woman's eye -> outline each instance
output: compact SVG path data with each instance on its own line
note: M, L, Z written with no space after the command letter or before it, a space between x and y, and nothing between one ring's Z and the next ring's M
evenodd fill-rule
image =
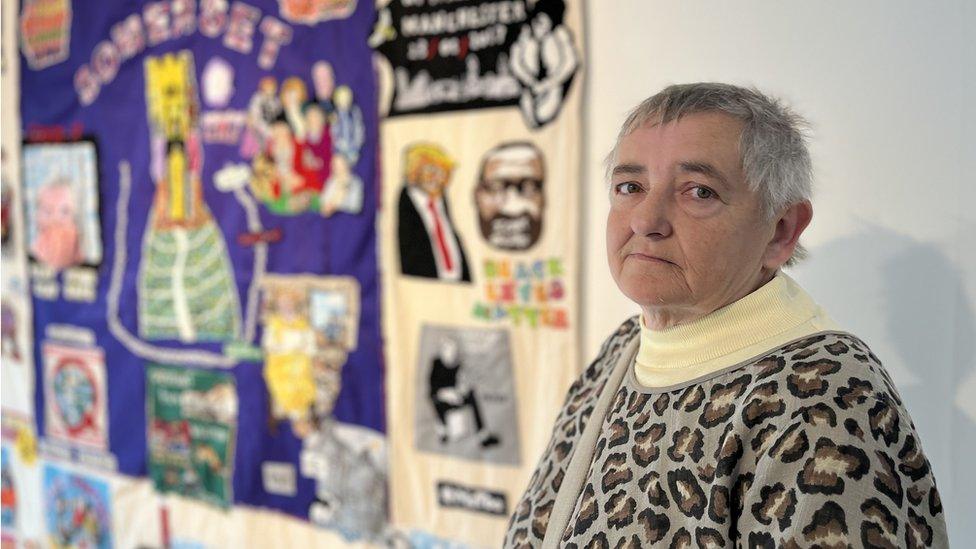
M701 186L697 186L692 189L693 193L693 196L697 199L705 200L713 198L717 196L715 192L711 189L707 187Z
M632 194L640 191L641 187L637 183L631 182L626 182L615 185L615 192L618 194Z

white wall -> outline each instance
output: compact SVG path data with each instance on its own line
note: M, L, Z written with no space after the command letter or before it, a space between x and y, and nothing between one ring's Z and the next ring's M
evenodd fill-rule
M755 86L786 100L813 123L812 152L816 170L814 219L804 238L812 257L791 272L840 323L868 343L892 373L918 429L942 494L951 538L961 545L976 537L976 470L969 464L976 449L976 212L976 43L968 35L976 22L976 3L965 0L946 0L933 3L831 0L818 2L591 0L587 3L589 64L585 102L586 128L583 303L583 357L593 358L601 342L621 320L637 311L617 290L606 267L604 240L607 193L602 177L602 161L628 108L668 84L708 80Z

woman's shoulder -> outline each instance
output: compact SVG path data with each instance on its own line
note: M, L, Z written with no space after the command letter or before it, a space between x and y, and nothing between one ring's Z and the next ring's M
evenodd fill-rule
M600 386L610 373L620 357L634 339L639 337L640 329L639 316L635 315L623 321L603 342L597 355L581 373L570 387L569 392L570 397L576 393Z
M753 375L752 389L757 390L760 386L777 385L779 393L793 403L786 407L802 411L812 406L848 408L855 404L882 402L889 403L904 413L902 400L891 377L878 358L864 341L851 333L839 331L826 331L807 336L782 345L749 364L745 370Z
M922 540L919 546L942 546L945 542L945 528L941 501L931 468L915 426L888 372L866 343L857 336L843 332L821 332L784 345L746 368L753 375L743 399L741 436L749 438L747 463L753 463L754 480L760 494L773 492L774 487L790 482L796 486L795 497L806 500L805 508L815 513L796 514L795 524L815 523L820 503L845 511L848 518L886 516L885 522L862 522L864 532L878 530L877 535L895 539L896 530L904 528L905 538Z
M625 320L605 339L596 357L584 371L582 377L586 379L595 379L610 370L622 353L634 339L639 337L640 331L639 314Z

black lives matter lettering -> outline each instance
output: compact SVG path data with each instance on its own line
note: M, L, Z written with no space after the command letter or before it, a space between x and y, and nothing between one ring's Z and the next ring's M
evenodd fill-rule
M579 51L569 30L564 23L565 7L563 0L395 0L381 10L370 42L392 65L394 90L388 116L514 106L520 109L529 128L538 128L554 120L559 113L580 64Z
M500 516L508 516L507 502L505 494L480 488L474 488L443 481L437 483L437 490L438 502L442 507L454 508Z

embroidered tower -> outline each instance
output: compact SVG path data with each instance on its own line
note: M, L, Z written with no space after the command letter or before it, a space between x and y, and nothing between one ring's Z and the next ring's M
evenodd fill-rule
M238 338L240 329L240 304L225 242L204 200L201 180L203 154L198 125L199 104L193 59L188 51L146 58L145 69L147 115L150 127L151 164L150 171L155 187L153 202L145 233L139 275L139 330L142 337L149 340L176 339L186 342L205 341L223 341Z

